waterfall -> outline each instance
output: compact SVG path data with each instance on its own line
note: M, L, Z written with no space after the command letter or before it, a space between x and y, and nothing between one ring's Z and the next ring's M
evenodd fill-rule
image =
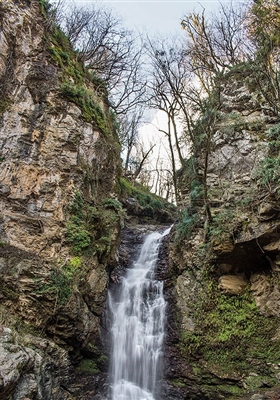
M154 232L148 235L142 246L139 257L127 271L126 276L122 279L119 299L115 300L109 291L109 307L113 318L111 332L112 339L111 372L112 377L111 400L155 400L159 390L160 371L161 365L164 334L165 310L166 305L163 295L163 283L154 279L154 272L158 257L159 247L163 237L169 233L170 228L163 233Z

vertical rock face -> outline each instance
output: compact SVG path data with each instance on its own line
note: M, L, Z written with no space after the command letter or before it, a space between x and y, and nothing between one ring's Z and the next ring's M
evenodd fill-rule
M3 0L0 5L0 280L0 290L2 324L18 331L14 343L21 365L11 382L8 377L13 368L9 363L8 351L15 352L10 345L4 349L7 355L3 363L0 385L0 398L9 399L14 392L17 399L71 399L71 395L60 388L61 381L66 379L70 352L78 363L81 357L79 351L84 349L88 357L100 357L102 353L99 344L100 319L105 298L107 281L106 265L113 259L119 232L119 218L109 199L114 201L119 169L119 145L110 120L106 99L98 96L92 83L85 78L84 85L96 101L107 125L101 129L94 118L84 118L83 109L62 95L61 83L68 79L71 84L75 83L51 55L50 48L54 46L49 37L55 29L50 21L46 19L37 0ZM50 364L49 381L49 391L40 395L40 372L48 359ZM47 351L48 346L56 346L51 340L66 350L60 367L56 366L56 355ZM25 350L26 329L34 330L31 342L34 350ZM47 338L44 343L35 337L40 334ZM31 361L24 361L21 355L26 352ZM58 371L57 378L53 371Z
M213 220L206 226L202 198L191 199L189 206L195 210L186 220L185 229L188 233L187 237L172 246L168 280L173 282L175 290L169 293L172 313L170 317L169 335L166 345L166 374L168 381L169 398L215 399L230 398L253 398L253 394L270 399L278 397L279 375L279 300L280 233L279 170L277 164L279 157L279 119L269 111L269 106L257 91L250 83L250 73L243 79L232 71L221 84L219 121L216 126L208 156L207 183L209 206ZM203 153L197 161L198 169L203 170ZM275 388L270 392L265 389L269 387ZM275 159L275 167L271 166ZM194 214L196 219L190 220ZM246 397L247 392L252 393Z
M2 112L0 129L1 157L1 231L3 239L21 249L45 256L52 256L60 252L65 234L65 208L74 192L83 187L85 174L88 169L97 185L102 170L109 166L110 160L109 143L104 140L95 125L84 120L78 107L60 96L60 70L50 63L44 37L44 26L46 22L41 14L38 2L18 2L4 1L2 5L1 54L1 62L0 66L3 98L6 111ZM107 175L104 197L109 196L113 191L114 181L118 165L111 159L110 170ZM98 165L98 170L92 168Z

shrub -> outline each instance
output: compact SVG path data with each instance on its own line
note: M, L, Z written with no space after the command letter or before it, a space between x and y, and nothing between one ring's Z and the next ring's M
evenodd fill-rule
M120 190L120 194L122 198L134 197L138 201L139 205L149 210L153 213L168 206L163 199L151 193L149 189L134 181L134 187L126 178L121 178L119 184Z
M182 241L185 240L189 239L193 230L197 225L199 219L198 214L190 214L188 210L185 210L180 214L179 221L176 225L175 243L178 244Z
M233 211L228 209L229 210L224 210L220 212L214 216L210 226L209 227L209 234L212 240L214 240L218 239L218 241L222 241L222 240L227 238L232 235L233 229L233 223L234 215Z
M41 282L37 282L37 288L36 293L41 294L54 294L57 300L57 305L64 305L72 295L74 288L74 283L76 277L80 271L81 261L80 257L75 257L70 259L67 263L60 267L54 267L51 272L47 279L47 282L43 284Z
M67 240L71 247L73 254L78 256L82 254L97 252L99 256L108 255L111 250L111 246L116 233L116 227L122 216L122 208L121 204L118 200L109 198L104 199L100 204L93 206L84 201L82 194L76 190L73 201L68 205L69 219L67 226Z
M275 187L277 191L277 195L280 195L280 191L278 187L280 184L280 124L278 124L273 127L269 129L266 133L269 143L269 156L262 160L257 168L256 167L255 173L257 181L260 186L272 191L273 191Z

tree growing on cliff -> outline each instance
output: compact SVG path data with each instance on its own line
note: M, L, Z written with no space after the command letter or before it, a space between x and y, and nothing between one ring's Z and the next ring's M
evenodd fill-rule
M248 36L254 45L254 52L250 58L252 72L251 81L267 104L267 108L266 112L271 113L278 118L280 115L280 82L279 75L280 53L280 4L278 0L260 0L253 1L249 9L249 13Z
M87 69L98 75L106 84L108 91L111 106L116 114L123 114L130 110L139 103L145 101L143 100L146 90L146 79L143 72L143 47L140 38L124 27L122 21L113 14L111 10L95 6L89 7L68 6L62 6L63 11L57 12L57 22L61 27L69 39L79 58L83 62Z

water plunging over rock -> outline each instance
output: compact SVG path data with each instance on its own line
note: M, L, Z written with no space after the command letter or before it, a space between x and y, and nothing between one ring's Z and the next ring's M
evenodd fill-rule
M171 229L167 229L162 233L155 232L148 235L143 245L139 256L122 280L119 298L115 299L113 295L109 292L109 308L112 315L112 353L111 358L112 390L111 395L113 400L155 400L159 392L159 385L164 333L165 311L166 303L163 296L163 283L154 279L154 273L160 245L162 238L168 234Z

